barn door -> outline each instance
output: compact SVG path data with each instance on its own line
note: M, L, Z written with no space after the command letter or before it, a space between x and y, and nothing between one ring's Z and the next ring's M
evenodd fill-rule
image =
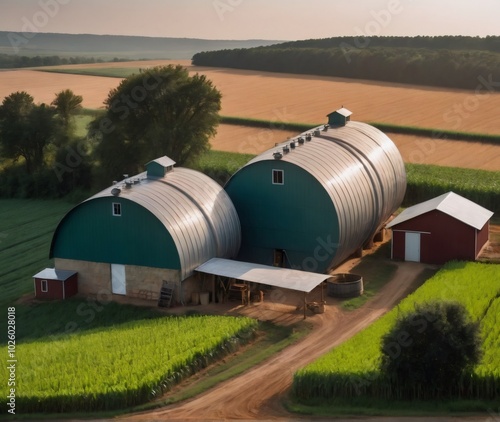
M115 294L126 295L126 279L125 266L121 264L111 264L111 273L112 289L112 293Z
M416 233L406 232L405 235L405 261L420 262L420 233Z

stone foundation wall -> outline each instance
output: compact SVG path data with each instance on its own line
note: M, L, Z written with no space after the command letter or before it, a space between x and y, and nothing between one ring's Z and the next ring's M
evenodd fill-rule
M126 279L126 284L127 296L142 298L143 299L158 300L163 281L167 281L170 285L174 285L175 287L173 299L173 303L180 302L180 291L179 287L180 270L174 270L137 266L125 265Z
M188 302L185 298L190 298L191 290L197 287L191 287L193 276L180 284L180 270L173 270L139 266L125 265L126 289L126 296L156 301L158 300L163 281L167 281L170 285L174 285L174 289L173 304L184 302L186 305ZM63 270L72 270L78 272L78 292L84 295L93 295L100 294L110 295L112 292L111 277L111 265L108 263L100 263L77 260L55 258L55 268ZM184 282L189 287L189 297L184 293Z
M72 270L78 272L78 292L85 295L98 293L111 294L111 266L107 263L99 263L84 261L55 258L55 268L62 270Z

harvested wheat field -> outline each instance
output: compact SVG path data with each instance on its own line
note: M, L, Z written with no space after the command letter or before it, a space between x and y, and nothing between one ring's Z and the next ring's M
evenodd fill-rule
M56 94L62 90L67 89L71 89L75 94L83 96L83 107L90 108L99 108L104 107L103 103L110 89L114 88L119 85L119 80L114 78L77 75L43 72L31 70L16 70L12 71L0 71L0 98L2 99L14 92L19 91L24 91L33 96L36 102L41 102L49 104L54 100Z
M500 145L496 145L476 142L454 141L431 138L397 134L388 134L398 148L405 162L420 164L432 164L444 166L460 167L496 171L500 170ZM298 132L246 127L233 125L220 125L217 134L211 141L212 149L251 154L260 154L275 145L299 134Z
M232 125L220 125L217 129L217 134L210 142L213 149L223 151L257 155L279 143L286 141L287 139L298 135L297 131L278 130L276 129L255 128L246 126Z
M64 66L66 68L135 68L178 63L188 67L190 71L206 75L223 94L221 114L291 122L301 122L315 124L324 122L326 114L343 105L353 111L355 120L370 121L471 132L490 133L500 133L500 101L499 82L490 80L488 75L477 75L478 91L473 91L416 86L338 78L192 66L189 61L161 61L130 62ZM0 72L0 97L17 90L25 90L32 94L37 101L50 101L57 90L69 88L84 96L84 107L99 108L111 87L118 86L119 80L110 78L55 74L20 70Z
M403 158L404 162L419 164L432 164L442 166L447 166L496 171L500 171L500 145L484 143L452 140L446 140L431 138L397 134L388 134L398 148Z

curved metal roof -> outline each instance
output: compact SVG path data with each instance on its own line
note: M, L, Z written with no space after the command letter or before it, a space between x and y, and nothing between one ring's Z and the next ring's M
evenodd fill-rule
M147 178L146 172L136 175L102 191L86 200L90 201L97 198L108 197L113 197L113 189L121 189L118 193L119 197L127 199L140 205L152 213L165 227L171 235L178 250L181 266L181 279L185 279L192 274L194 269L213 257L232 258L238 253L241 237L239 218L229 197L222 187L209 177L199 172L184 168L175 168L162 178Z
M329 195L337 211L340 231L339 249L332 266L341 262L366 242L370 236L374 234L400 205L406 191L406 174L403 160L395 144L383 132L372 126L361 122L349 121L345 126L337 127L319 126L272 148L251 160L246 166L265 160L275 160L274 153L280 152L282 156L280 160L291 163L305 170L321 183ZM283 148L295 141L295 148L290 148L286 154ZM305 140L308 133L312 136L310 141ZM300 137L304 139L303 143L297 142Z

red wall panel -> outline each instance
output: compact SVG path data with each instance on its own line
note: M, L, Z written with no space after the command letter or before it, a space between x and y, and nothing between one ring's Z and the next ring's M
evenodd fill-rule
M476 256L476 244L475 239L476 233L475 229L444 213L434 210L392 227L393 231L393 255L394 259L404 259L405 253L405 235L404 231L409 231L422 232L421 239L421 249L420 254L421 262L435 264L442 264L450 260L475 260Z

